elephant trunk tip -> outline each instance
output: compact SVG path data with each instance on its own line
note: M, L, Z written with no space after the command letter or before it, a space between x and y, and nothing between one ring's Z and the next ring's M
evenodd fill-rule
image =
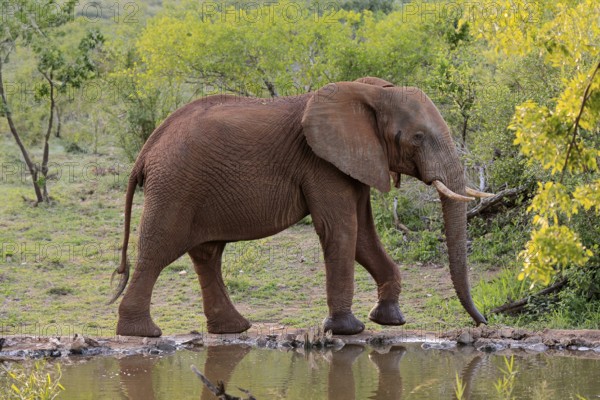
M487 319L483 315L478 312L476 312L476 315L472 315L473 320L474 319L476 326L484 325L488 325L488 323Z

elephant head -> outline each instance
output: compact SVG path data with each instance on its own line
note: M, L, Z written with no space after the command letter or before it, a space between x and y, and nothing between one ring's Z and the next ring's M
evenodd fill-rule
M466 195L482 197L488 195L466 187L463 167L451 137L449 128L436 107L426 94L414 87L397 87L378 78L363 78L358 82L344 82L327 85L315 93L308 103L302 121L304 134L309 145L315 153L358 181L384 192L390 191L390 173L411 175L428 185L436 186L441 198L449 256L450 271L453 284L461 303L477 324L486 323L485 317L478 311L471 298L467 272L466 202L474 199Z

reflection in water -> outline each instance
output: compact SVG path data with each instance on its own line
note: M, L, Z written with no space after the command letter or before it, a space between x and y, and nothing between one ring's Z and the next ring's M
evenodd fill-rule
M121 385L122 391L126 398L130 400L155 400L152 373L154 366L159 359L154 357L130 356L118 360L120 372L119 377Z
M400 373L400 361L407 351L404 346L392 346L387 353L381 353L374 349L369 355L369 358L377 368L378 374L378 385L376 393L371 398L375 399L394 400L398 400L402 398L402 379Z
M471 395L474 379L476 376L478 371L481 366L483 358L481 355L476 355L467 365L463 370L460 376L462 383L465 387L464 392L464 400L471 400Z
M217 384L218 380L224 382L226 388L232 385L228 385L235 368L242 359L250 352L251 348L247 346L242 346L221 345L217 346L209 346L206 351L207 355L202 372L212 383ZM204 386L202 392L201 400L211 400L216 397ZM201 384L199 380L197 384Z
M453 398L457 372L465 386L465 399L496 397L494 383L503 375L499 370L505 366L502 356L483 354L469 348L453 351L421 349L420 344L406 343L385 349L375 349L367 346L347 345L338 351L329 350L304 352L300 349L292 351L271 350L229 345L209 346L198 351L182 351L160 356L134 356L118 359L107 357L99 357L86 362L78 361L64 365L61 382L66 390L60 397L71 400L96 399L150 400L155 399L215 399L190 369L193 363L214 383L224 381L229 394L246 397L236 387L248 389L258 399L384 399L414 399ZM597 379L597 373L600 369L600 358L591 353L585 358L521 352L515 356L515 366L518 371L514 392L515 398L542 398L535 393L552 393L544 398L570 398L578 394L590 398L600 395L600 383Z
M355 384L353 374L352 367L357 358L364 350L363 346L355 345L347 345L338 351L334 351L331 355L331 359L328 374L328 399L335 399L342 398L351 400L355 399Z

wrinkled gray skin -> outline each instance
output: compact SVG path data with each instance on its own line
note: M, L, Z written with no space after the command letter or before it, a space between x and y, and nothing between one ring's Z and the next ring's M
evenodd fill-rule
M136 185L144 185L145 203L139 233L138 257L132 281L120 304L117 335L160 336L161 331L150 318L150 304L153 287L162 269L185 253L191 257L200 282L208 331L214 333L234 333L248 330L250 324L231 303L221 275L221 256L227 242L257 239L275 234L310 214L324 251L328 312L323 328L337 334L357 334L365 327L351 312L354 284L354 260L363 265L376 281L378 299L368 318L382 325L401 325L406 323L398 305L401 282L399 270L382 246L374 226L370 202L370 186L386 193L390 188L390 173L411 175L428 184L438 180L455 193L465 195L464 173L447 125L430 99L417 88L397 87L376 78L363 78L357 82L340 82L301 96L275 99L255 99L230 96L213 96L195 101L174 112L150 137L140 153L132 171L126 195L125 233L121 265L116 272L123 275L113 302L125 288L129 275L129 265L126 258L132 200ZM486 322L471 300L466 265L466 204L441 195L452 280L461 303L477 324Z

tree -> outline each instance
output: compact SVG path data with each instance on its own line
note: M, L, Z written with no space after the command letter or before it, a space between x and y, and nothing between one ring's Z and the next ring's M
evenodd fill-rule
M559 271L585 266L594 254L591 248L584 246L572 219L577 213L590 212L597 218L600 208L600 184L598 160L600 153L600 56L600 27L597 22L600 17L600 8L595 0L585 0L577 2L555 3L546 1L532 5L524 1L500 1L497 5L504 10L497 15L484 15L483 18L469 20L475 25L480 37L490 42L496 51L513 56L525 56L532 53L542 54L544 62L560 71L562 88L550 105L542 105L529 99L517 107L510 127L515 133L515 141L531 164L539 164L548 174L546 181L538 183L538 191L529 208L533 216L534 229L525 249L520 253L524 264L519 279L531 278L533 282L548 284Z
M72 20L77 0L70 0L59 5L53 0L40 1L20 0L0 0L0 7L3 11L3 28L0 34L0 89L1 107L0 112L6 119L10 130L19 148L31 176L36 198L36 204L49 201L47 186L49 151L49 141L53 128L57 108L56 97L58 92L64 92L70 87L80 87L83 82L96 75L96 67L89 54L105 40L98 31L91 31L82 39L70 60L58 44L59 40L53 35L58 28ZM41 164L34 163L15 124L10 100L5 89L5 79L3 75L3 66L10 61L10 57L19 46L27 47L33 50L37 63L37 70L45 83L38 88L36 96L47 99L49 116L43 142L43 154Z

